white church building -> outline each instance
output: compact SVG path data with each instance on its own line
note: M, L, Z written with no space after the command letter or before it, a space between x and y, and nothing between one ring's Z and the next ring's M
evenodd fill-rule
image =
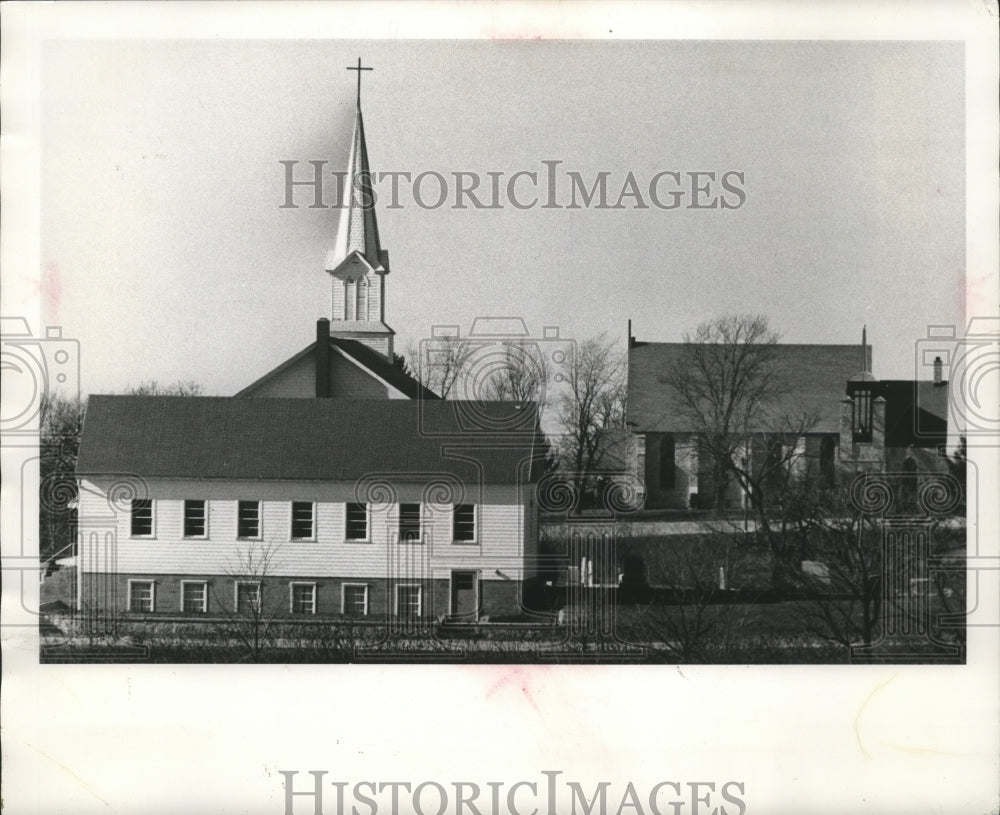
M538 525L534 489L546 451L535 404L443 401L394 363L393 331L386 322L388 254L381 245L369 184L370 172L359 98L350 157L351 196L324 267L332 282L331 314L317 321L316 341L232 397L90 396L77 464L79 533L79 607L112 612L136 619L205 618L264 608L290 618L444 618L472 620L520 613L525 584L536 575Z

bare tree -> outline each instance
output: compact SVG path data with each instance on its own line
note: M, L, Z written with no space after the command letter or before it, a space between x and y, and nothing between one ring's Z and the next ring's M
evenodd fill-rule
M542 400L549 375L545 357L534 344L523 345L507 343L504 347L502 360L491 369L481 391L482 398L497 401L524 402L532 401L537 402Z
M410 369L416 372L416 378L423 385L444 399L459 397L470 359L477 349L477 345L456 336L445 336L422 342L418 347L411 346L407 353Z
M86 409L86 401L78 396L72 397L56 393L44 393L39 408L39 458L40 498L39 515L40 555L43 561L55 556L73 543L75 520L74 500L77 496L75 469L81 432Z
M164 385L154 380L148 380L126 390L127 395L148 396L203 396L203 389L201 385L189 380L181 380Z
M74 500L77 496L75 470L79 446L86 410L86 399L78 396L69 396L56 392L48 392L43 395L39 405L40 503L39 511L40 557L44 560L54 557L72 545L74 538L75 517ZM165 385L149 380L126 391L131 395L167 395L196 396L202 393L202 386L190 381L180 381Z
M40 477L40 509L39 513L40 555L44 559L54 556L71 545L74 537L75 515L73 503L77 495L75 472L78 451L86 410L86 399L78 396L71 397L54 392L44 394L39 407ZM167 395L196 396L202 393L202 386L190 381L180 381L166 385L150 380L128 390L129 395Z
M713 492L711 505L721 508L728 485L734 482L743 490L763 531L769 528L768 506L781 496L796 463L806 453L799 441L816 425L816 416L792 408L788 403L790 388L775 351L779 336L769 328L766 316L738 314L726 315L698 326L694 333L685 336L685 349L660 377L670 387L676 400L673 407L684 426L695 436L700 458L708 465Z
M742 635L751 619L746 605L729 602L725 592L725 581L731 578L733 535L714 534L697 541L694 546L679 546L668 540L660 541L658 546L647 549L644 568L667 585L648 588L649 602L632 608L622 607L623 624L622 634L647 648L654 658L686 663L695 662L707 663L725 661L741 644Z
M571 473L579 496L595 488L596 474L613 465L612 458L615 445L621 443L625 429L625 383L623 359L606 334L579 343L574 355L568 383L557 396L555 413L560 433L556 446L562 469Z
M798 580L811 602L805 621L810 631L820 637L847 647L860 643L872 644L883 609L883 561L881 519L878 515L860 511L844 487L817 490L806 487L800 492L794 513L799 536L803 543L803 553L816 563L813 573L799 572Z
M939 641L964 641L965 585L965 528L951 526L943 516L929 516L926 548L917 546L915 535L894 533L886 525L886 512L898 511L899 494L885 475L871 473L858 475L851 484L822 489L804 487L799 496L806 503L795 510L803 554L814 562L811 571L798 573L798 584L810 601L805 621L813 634L844 646L872 645L881 629L900 640L930 636ZM944 611L945 619L935 619L931 606L936 614ZM916 574L927 575L922 580L912 577Z
M247 542L246 548L239 550L228 565L225 573L233 580L235 587L232 597L215 596L215 604L226 620L221 626L224 633L241 644L251 662L258 662L272 639L272 630L284 600L278 591L268 591L267 579L274 576L280 545L273 541L265 542Z

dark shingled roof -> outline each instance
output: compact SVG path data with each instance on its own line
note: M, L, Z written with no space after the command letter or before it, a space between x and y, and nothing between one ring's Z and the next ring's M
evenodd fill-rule
M859 345L827 345L777 344L774 349L780 369L788 375L793 390L786 398L783 412L790 415L806 413L819 417L813 433L839 433L840 403L846 396L846 382L861 369L861 349ZM684 432L689 431L676 404L674 392L663 380L665 372L682 354L687 344L634 342L628 353L628 420L635 430L646 432ZM867 369L871 370L871 349L869 345Z
M414 378L389 362L384 356L357 340L331 337L330 343L344 351L361 364L383 379L410 399L431 399L436 400L440 398L437 394L424 386Z
M895 380L884 380L879 383L878 392L886 399L886 414L885 445L891 447L935 447L947 443L948 417L948 386L946 382L936 385L931 381Z
M449 474L466 483L496 483L514 483L537 474L545 448L538 426L537 405L488 402L276 398L246 399L231 397L154 397L96 395L89 399L76 470L83 475L128 473L148 477L353 481L372 474L422 477L429 481L433 474Z

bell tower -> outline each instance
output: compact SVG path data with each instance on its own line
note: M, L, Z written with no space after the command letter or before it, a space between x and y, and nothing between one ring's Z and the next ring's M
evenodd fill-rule
M884 464L885 402L880 384L871 372L871 356L865 326L862 332L861 357L862 369L848 380L846 390L847 397L841 403L840 442L840 459L853 461L859 466L880 468Z
M347 68L358 72L358 90L355 119L347 171L347 185L334 246L327 255L325 269L331 275L332 287L331 336L359 341L392 361L394 332L385 322L385 282L389 269L388 252L381 248L374 204L373 178L370 170L360 103L360 72L373 69L362 66L359 58L357 66Z

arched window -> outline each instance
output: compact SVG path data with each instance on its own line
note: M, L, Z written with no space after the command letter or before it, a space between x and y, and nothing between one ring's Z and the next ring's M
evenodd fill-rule
M364 321L369 320L368 309L368 292L369 286L366 277L361 277L357 284L357 302L356 319Z
M661 489L672 489L676 486L675 465L675 442L672 435L663 435L660 440L659 457L659 484Z
M834 479L835 465L834 461L835 445L833 437L829 436L824 436L821 441L820 446L820 460L819 464L821 485L825 487L832 487L834 483Z
M345 282L345 320L352 320L356 319L356 289L354 279L348 278Z

